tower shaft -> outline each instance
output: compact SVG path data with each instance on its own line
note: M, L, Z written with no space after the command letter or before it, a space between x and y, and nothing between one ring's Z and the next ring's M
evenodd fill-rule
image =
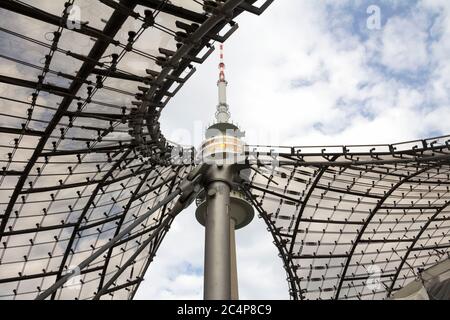
M231 300L237 300L239 299L238 288L238 281L237 266L236 247L235 232L236 226L236 222L234 218L231 218L230 221L230 269L231 277L230 281L231 285Z
M206 198L207 204L207 209L205 225L205 245L204 300L231 300L231 250L230 246L231 242L230 235L230 187L228 183L219 180L215 181L215 174L218 169L214 168L212 175L213 181L208 185Z

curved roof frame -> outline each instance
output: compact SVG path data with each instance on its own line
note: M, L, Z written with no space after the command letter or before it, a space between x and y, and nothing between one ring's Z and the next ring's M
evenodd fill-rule
M422 269L450 255L449 177L450 173L450 136L444 136L426 140L411 141L394 145L362 146L297 147L249 146L247 153L252 176L245 184L246 190L260 214L267 220L286 269L292 299L339 299L386 298L417 276Z
M159 129L159 116L163 108L195 71L194 64L201 64L213 50L215 41L224 42L239 26L232 20L244 11L260 15L272 1L267 1L260 7L254 6L255 0L206 1L154 0L103 0L94 2L89 0L45 1L12 0L0 2L0 15L4 23L0 29L2 45L0 55L6 73L0 75L0 104L3 110L0 116L0 130L4 143L0 144L2 168L0 179L0 205L2 209L0 228L0 267L2 271L0 297L5 298L32 298L58 280L85 256L96 249L172 191L192 169L191 161L180 161L172 149L176 146L166 141ZM173 219L170 214L174 205L172 201L159 210L139 228L80 273L76 281L54 292L51 299L78 298L132 298ZM167 228L158 229L166 220Z

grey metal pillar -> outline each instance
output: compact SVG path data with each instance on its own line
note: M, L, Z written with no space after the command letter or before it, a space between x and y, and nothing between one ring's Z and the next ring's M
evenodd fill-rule
M236 221L232 218L231 217L230 224L230 255L231 255L230 259L231 265L230 264L231 280L231 300L237 300L239 299L238 290L238 282L237 267L236 248L235 233Z
M210 174L209 183L207 187L207 211L205 225L205 258L204 281L204 300L231 300L231 275L230 268L231 264L230 255L230 212L229 208L230 204L230 186L227 180L230 181L229 170L213 166Z

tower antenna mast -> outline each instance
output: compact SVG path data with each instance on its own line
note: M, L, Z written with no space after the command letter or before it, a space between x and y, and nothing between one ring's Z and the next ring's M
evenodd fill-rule
M224 44L220 44L220 51L219 74L219 79L217 83L218 89L218 100L217 110L215 115L217 123L226 123L230 120L230 115L229 108L227 102L226 91L228 83L226 80L225 75L224 51Z

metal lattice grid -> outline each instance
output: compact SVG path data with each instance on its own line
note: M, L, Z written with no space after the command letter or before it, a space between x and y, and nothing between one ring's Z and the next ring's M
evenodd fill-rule
M450 239L449 193L450 163L450 136L426 140L414 141L392 145L276 148L250 147L251 153L259 152L258 161L252 164L250 180L247 184L247 191L255 206L268 224L286 268L291 294L294 299L381 299L387 297L417 277L419 271L449 257ZM381 278L381 285L370 285L375 278Z
M194 64L202 63L214 49L214 41L224 41L238 28L232 19L245 10L258 14L264 10L251 5L256 1L173 1L161 0L85 1L0 1L1 35L0 58L5 62L2 66L0 94L1 172L0 182L1 210L0 238L1 298L33 298L63 275L173 190L192 168L191 164L172 161L172 146L159 131L158 119L161 111L195 70ZM52 294L51 299L84 299L93 297L103 287L102 298L132 298L167 229L162 229L144 249L141 245L164 220L171 219L166 213L174 206L173 201L159 210L104 255L86 268L74 281ZM141 253L126 266L127 259L139 249ZM118 274L117 279L105 289L107 281Z

